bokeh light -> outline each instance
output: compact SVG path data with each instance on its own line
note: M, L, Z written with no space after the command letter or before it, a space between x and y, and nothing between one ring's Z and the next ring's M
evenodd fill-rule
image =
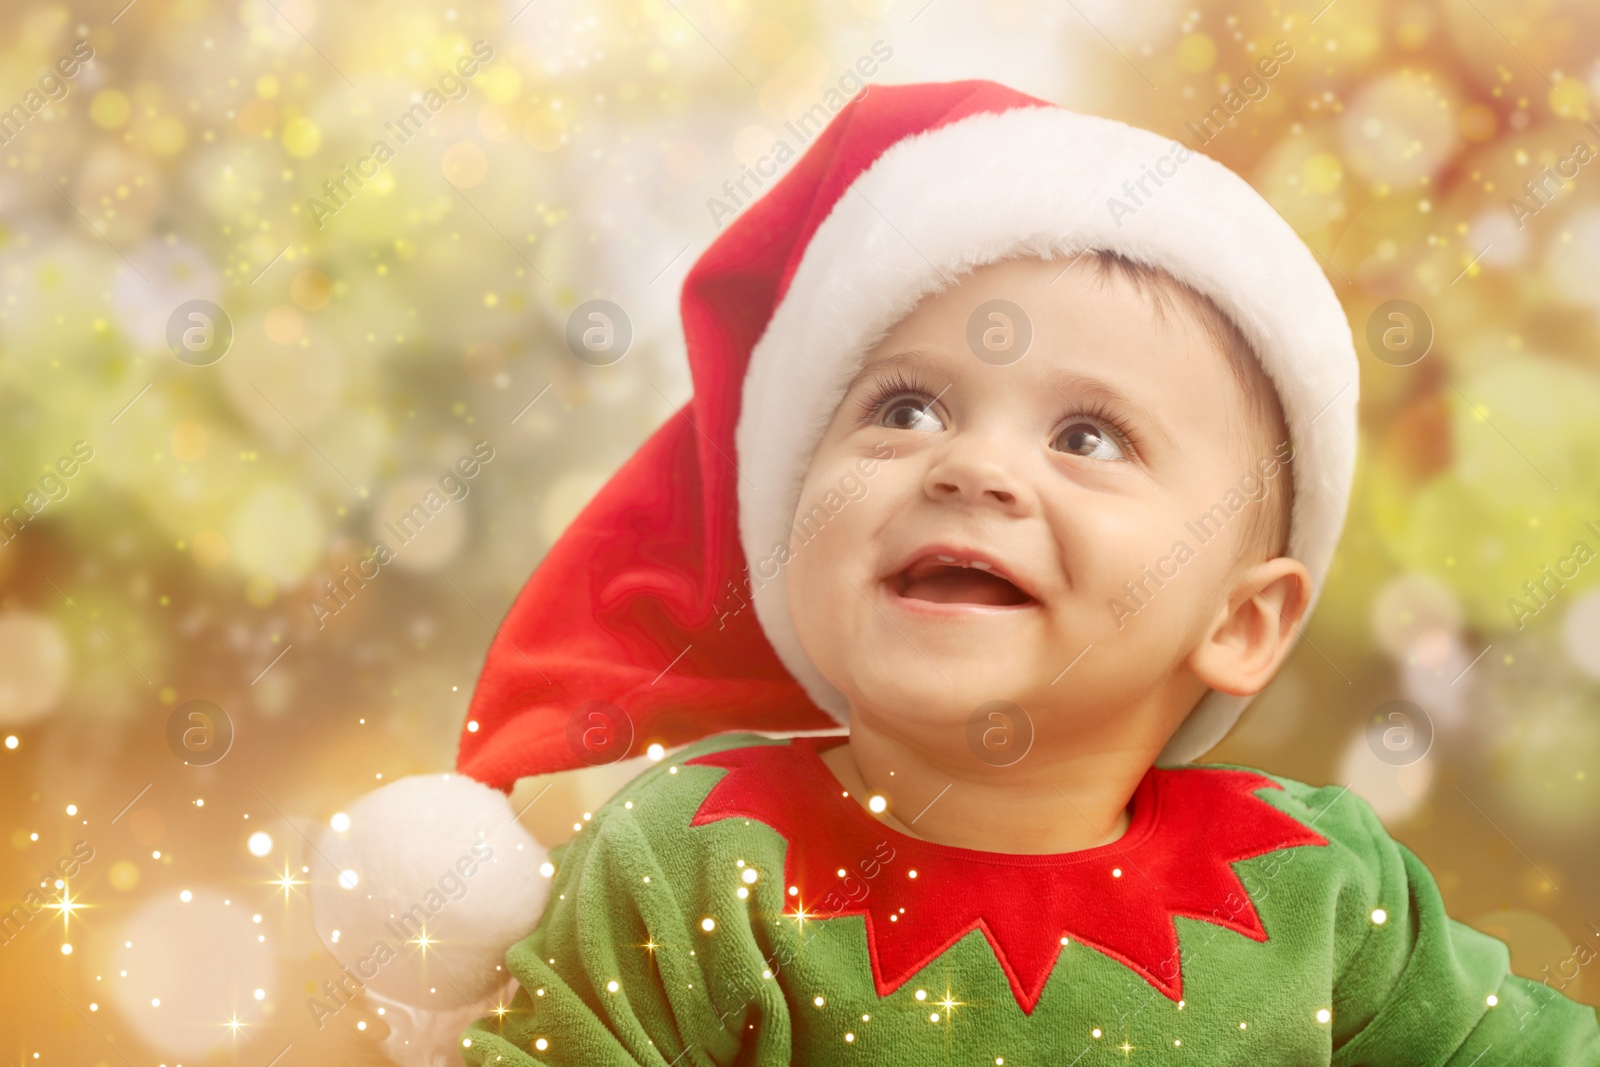
M881 40L880 83L991 77L1036 96L1182 138L1281 41L1294 52L1202 149L1251 182L1309 244L1346 311L1361 361L1360 453L1345 535L1317 608L1291 658L1211 758L1351 790L1436 874L1450 912L1508 940L1519 973L1535 972L1600 913L1600 331L1600 86L1600 7L1569 2L1242 4L880 0L599 4L144 0L92 10L21 0L0 10L1 113L81 40L94 56L0 148L0 520L0 797L7 870L40 873L92 846L66 883L90 905L65 931L37 920L6 951L0 991L19 1016L53 1021L11 1057L91 1064L110 1055L83 1017L117 1023L117 1046L136 1062L268 1061L289 1043L298 1062L383 1062L374 1000L318 1030L300 1002L339 973L329 947L371 932L352 921L318 935L309 898L324 893L352 909L391 888L389 873L341 851L362 834L360 796L405 776L450 770L484 652L526 576L603 483L691 395L677 296L686 271L721 230L708 203L781 143L801 149L788 127ZM641 736L640 759L519 785L523 826L551 847L665 747ZM567 315L592 298L624 306L635 333L625 358L604 368L579 361L564 343ZM1409 700L1428 717L1432 748L1413 763L1379 757L1366 731L1375 708ZM1409 364L1368 347L1368 319L1394 300L1413 304L1433 333L1427 354ZM494 56L404 144L387 128L480 40ZM193 700L226 714L232 746L211 766L183 746L218 725L169 721ZM442 482L481 441L495 452L474 478ZM1567 989L1600 1000L1600 980ZM370 570L380 539L395 558Z

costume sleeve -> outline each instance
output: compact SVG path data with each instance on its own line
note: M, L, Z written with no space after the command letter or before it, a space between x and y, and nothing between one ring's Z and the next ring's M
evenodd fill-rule
M1343 824L1346 843L1366 852L1367 883L1341 895L1338 939L1356 947L1342 954L1334 988L1334 1065L1486 1067L1531 1064L1589 1067L1600 1064L1600 1023L1593 1008L1573 1002L1548 986L1509 974L1509 952L1502 942L1449 918L1434 879L1418 857L1390 837L1368 805L1352 794L1340 802L1350 807L1334 824Z
M603 808L572 842L552 854L558 865L545 912L533 932L508 950L505 963L520 985L508 1012L479 1019L462 1034L463 1057L471 1067L617 1067L731 1064L772 1067L789 1063L788 1009L776 982L760 980L765 962L745 910L717 906L714 930L701 927L713 908L705 898L706 873L695 869L692 843L683 834L662 836L659 823L641 822L627 798L641 796L636 782ZM687 831L689 812L678 823Z

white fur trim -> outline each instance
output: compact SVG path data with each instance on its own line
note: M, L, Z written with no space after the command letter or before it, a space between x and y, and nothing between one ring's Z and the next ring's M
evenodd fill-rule
M548 893L549 880L538 872L548 853L517 821L505 794L458 774L429 774L400 779L363 796L347 809L351 825L345 833L326 828L317 841L311 888L314 925L330 953L363 990L430 1012L452 1012L495 991L507 977L502 965L506 950L532 930ZM430 940L425 964L413 941L424 923ZM344 886L334 868L356 872L354 887ZM345 977L335 965L326 976L339 986ZM317 995L331 1006L337 1003L320 991Z
M787 541L808 461L865 353L924 297L945 287L940 271L953 276L1021 252L1053 259L1101 247L1164 269L1215 301L1251 342L1278 390L1296 452L1289 552L1311 572L1314 607L1342 527L1355 463L1358 369L1352 338L1342 307L1308 247L1270 205L1237 174L1198 152L1176 164L1176 143L1120 122L1052 107L1027 107L977 115L896 143L857 179L814 233L786 294L752 353L736 436L739 467L740 533L747 560L760 560ZM845 698L809 662L793 628L782 578L754 589L756 614L779 657L816 703L841 723L849 717ZM1249 701L1213 691L1203 698L1162 752L1164 765L1193 761L1222 738ZM1108 197L1132 203L1122 186L1166 158L1164 182L1132 215L1112 218Z

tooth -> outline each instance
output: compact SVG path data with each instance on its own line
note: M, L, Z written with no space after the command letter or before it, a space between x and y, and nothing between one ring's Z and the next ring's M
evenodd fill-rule
M986 571L992 571L992 566L986 562L975 560L970 562L971 567Z
M943 555L938 555L937 557L941 562L948 563L955 563L956 561L954 557Z

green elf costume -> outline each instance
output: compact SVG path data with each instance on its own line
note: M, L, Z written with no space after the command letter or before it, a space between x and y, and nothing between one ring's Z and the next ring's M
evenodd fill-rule
M1056 107L989 81L881 86L824 105L833 116L779 182L747 205L690 269L680 303L695 394L610 480L535 571L498 632L473 697L454 775L416 786L411 849L446 824L493 838L480 794L506 793L519 778L647 752L659 759L545 858L529 840L495 845L511 889L470 893L461 906L512 917L455 939L497 951L477 968L445 953L434 970L466 998L502 991L492 1010L453 1037L468 1065L1083 1065L1118 1062L1393 1065L1600 1064L1597 1013L1509 972L1506 946L1449 919L1430 873L1346 787L1312 787L1245 768L1192 763L1230 729L1248 700L1212 691L1192 711L1133 794L1127 833L1104 846L1058 855L990 853L940 845L893 831L842 790L818 752L841 741L848 705L807 659L789 619L782 568L808 531L791 525L807 461L866 350L921 299L975 266L1021 253L1062 259L1103 248L1163 269L1212 299L1242 330L1277 389L1296 451L1290 546L1320 591L1344 520L1356 452L1357 363L1344 311L1305 244L1249 184L1215 161L1146 131Z

